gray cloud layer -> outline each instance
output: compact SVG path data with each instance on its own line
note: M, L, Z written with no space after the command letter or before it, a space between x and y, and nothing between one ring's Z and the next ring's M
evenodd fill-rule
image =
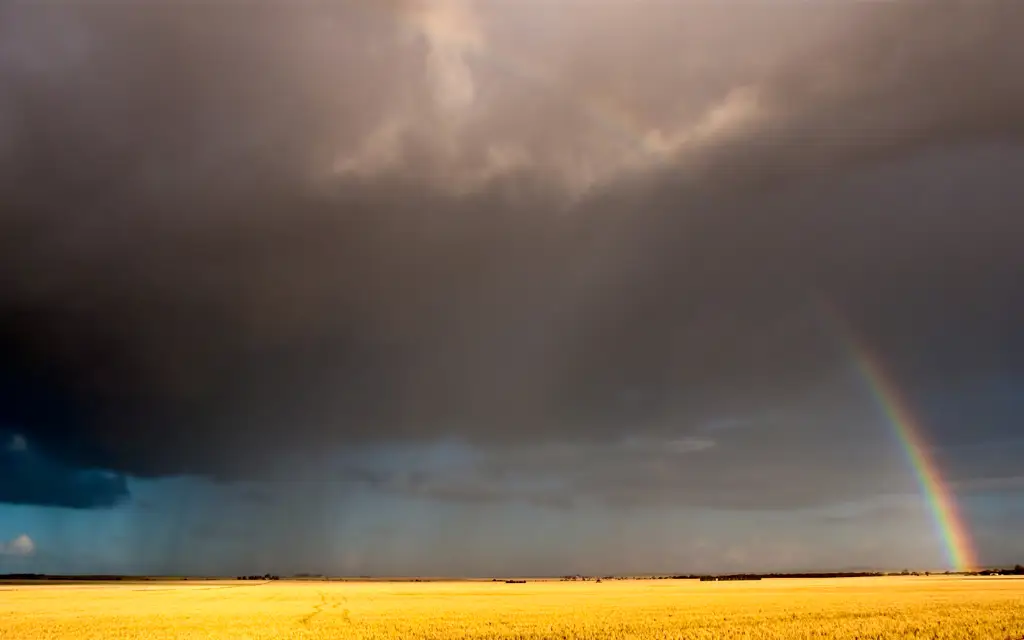
M390 3L7 5L0 10L0 332L12 422L64 464L103 467L143 476L191 472L233 477L257 474L281 454L453 437L486 446L690 437L705 421L798 405L824 420L859 402L816 395L821 380L846 368L844 350L820 309L826 299L882 354L916 398L926 398L967 382L1019 376L1024 370L1020 250L1024 117L1020 3L733 7L685 4L476 3L451 1ZM828 445L829 436L796 444L812 427L774 427L757 436L791 444L796 466ZM658 484L630 467L587 482ZM953 443L971 437L950 423L937 437ZM998 433L1010 424L1001 413L976 430ZM758 479L731 475L738 494ZM792 493L802 480L788 477L777 490Z

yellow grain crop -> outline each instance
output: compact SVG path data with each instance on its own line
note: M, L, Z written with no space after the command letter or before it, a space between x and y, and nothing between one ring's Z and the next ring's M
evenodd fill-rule
M159 583L84 585L0 585L0 640L103 639L313 639L392 640L476 638L531 640L552 638L629 639L735 639L794 638L1004 640L1024 639L1024 578L901 577L706 583L670 580L643 581L491 583L475 582L392 583L386 582Z

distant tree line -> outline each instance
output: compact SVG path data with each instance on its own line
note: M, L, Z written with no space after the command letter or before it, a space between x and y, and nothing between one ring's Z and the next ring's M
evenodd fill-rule
M1024 566L1017 564L1011 569L990 569L977 572L976 575L990 576L1009 575L1024 575Z
M897 572L863 571L829 572L759 573L733 574L685 574L649 576L610 576L598 577L578 575L561 576L560 581L593 581L598 582L602 580L689 580L712 581L800 578L804 579L813 578L819 579L898 576L929 576L935 573L928 571L913 571L907 569ZM979 575L983 576L1024 575L1024 566L1019 564L1010 569L989 569L973 572L963 572L956 574L946 570L943 575Z
M689 574L650 576L606 576L602 577L577 575L561 576L561 581L587 581L600 582L604 580L695 580L708 581L751 580L791 578L828 578L902 576L929 576L931 572L920 572L905 570L898 573L874 572L823 572L709 575L710 574ZM0 581L32 581L55 580L78 581L134 581L178 579L189 580L187 577L132 576L101 574L83 575L63 575L27 573L0 574ZM1012 568L993 568L970 572L961 572L955 575L998 576L1024 575L1024 565L1017 564ZM269 581L280 580L280 576L268 573L261 575L238 576L236 580ZM314 578L330 580L330 577L316 574L295 574L300 578ZM508 583L525 583L525 580L504 580ZM425 582L431 581L417 578L411 582ZM945 571L944 575L954 575L952 571ZM370 576L360 576L366 580ZM500 582L495 577L492 582Z

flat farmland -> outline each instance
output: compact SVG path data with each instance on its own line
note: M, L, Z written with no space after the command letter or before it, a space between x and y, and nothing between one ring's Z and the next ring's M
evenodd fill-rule
M707 639L794 638L1012 640L1024 639L1024 578L926 577L766 580L751 582L711 582L656 580L585 582L533 581L521 585L498 582L166 582L79 584L0 585L0 640L68 639L223 639L331 638L387 640L477 638L532 640L546 638Z

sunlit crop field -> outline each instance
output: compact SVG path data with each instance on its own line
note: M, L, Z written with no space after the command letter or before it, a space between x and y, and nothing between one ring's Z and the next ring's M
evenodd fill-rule
M674 580L582 582L531 582L524 584L481 582L251 582L121 583L90 585L0 585L0 640L21 640L63 638L88 639L238 638L255 639L290 638L402 639L427 638L636 638L877 638L1024 639L1024 579L1000 578L910 577L706 583Z

